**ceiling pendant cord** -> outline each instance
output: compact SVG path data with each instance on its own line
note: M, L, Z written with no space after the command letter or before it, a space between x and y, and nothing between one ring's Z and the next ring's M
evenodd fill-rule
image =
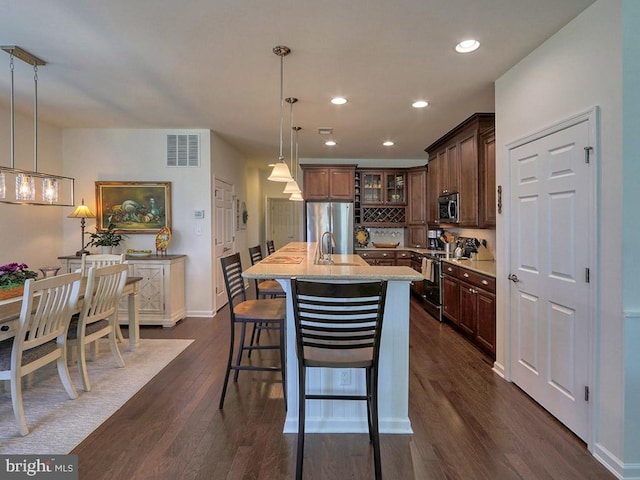
M34 172L38 172L38 67L35 63L33 67L34 71Z
M279 137L279 161L284 162L283 147L283 126L284 104L284 89L283 82L284 84L283 65L284 55L280 55L280 114Z
M15 110L14 93L15 92L14 85L14 56L12 52L10 55L10 78L11 88L10 111L10 130L11 128L10 136L11 134L10 147L11 150L10 155L10 168L15 168L15 115L14 108Z
M300 193L300 190L295 178L294 173L294 139L293 128L294 130L293 121L293 104L299 100L294 97L288 97L284 100L290 104L290 124L289 128L290 136L290 164L291 172L290 170L291 179L287 182L283 191L284 194Z
M284 112L284 56L288 55L291 50L285 46L277 46L273 48L273 53L280 57L280 115L279 138L279 156L278 161L274 166L272 171L267 180L281 182L288 182L292 180L291 174L285 160L283 153Z

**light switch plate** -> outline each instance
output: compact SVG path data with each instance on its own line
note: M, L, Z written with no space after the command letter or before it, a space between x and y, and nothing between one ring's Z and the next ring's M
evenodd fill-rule
M195 210L194 213L194 218L197 219L204 219L204 210Z

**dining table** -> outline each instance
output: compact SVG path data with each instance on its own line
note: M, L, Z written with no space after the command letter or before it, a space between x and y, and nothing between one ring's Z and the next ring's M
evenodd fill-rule
M127 277L122 297L126 298L128 318L128 329L129 351L135 351L140 339L139 314L139 286L143 277ZM22 295L6 299L0 301L0 341L13 337L18 327L18 323L21 309L23 296ZM81 298L85 288L86 281L86 277L82 277L80 286Z

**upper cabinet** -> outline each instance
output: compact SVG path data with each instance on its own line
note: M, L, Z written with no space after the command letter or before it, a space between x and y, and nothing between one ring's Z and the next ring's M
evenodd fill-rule
M424 150L429 154L427 181L427 203L428 223L435 227L439 226L438 215L438 196L453 193L460 193L459 204L460 221L459 226L487 228L495 226L495 138L492 134L494 127L494 113L478 113L473 115Z
M481 224L488 228L496 226L496 176L495 153L495 129L491 128L481 135L480 140L482 151L480 167L480 173L481 185L484 191L481 198L480 211Z
M423 247L427 242L427 204L426 200L427 188L427 182L426 167L410 168L407 173L408 193L407 216L407 245L413 247Z
M365 168L356 170L355 179L355 223L370 226L406 226L407 187L407 169L398 170L382 169L369 169Z
M355 165L346 165L342 166L332 165L301 165L303 172L303 198L306 200L332 200L353 201L355 193Z
M371 171L362 169L360 173L361 203L365 204L376 205L406 205L406 173L403 171L389 171L385 170Z

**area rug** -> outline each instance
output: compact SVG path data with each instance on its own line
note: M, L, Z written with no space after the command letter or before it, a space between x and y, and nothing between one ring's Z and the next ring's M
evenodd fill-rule
M32 386L23 390L23 400L30 434L22 438L18 430L12 408L10 389L8 382L3 392L0 382L0 454L67 454L117 410L186 348L194 340L142 339L135 353L122 348L122 355L127 367L118 368L108 346L102 346L96 362L87 362L92 389L89 393L84 391L76 363L68 367L79 395L74 401L69 398L59 378L54 364L43 369L33 380Z

